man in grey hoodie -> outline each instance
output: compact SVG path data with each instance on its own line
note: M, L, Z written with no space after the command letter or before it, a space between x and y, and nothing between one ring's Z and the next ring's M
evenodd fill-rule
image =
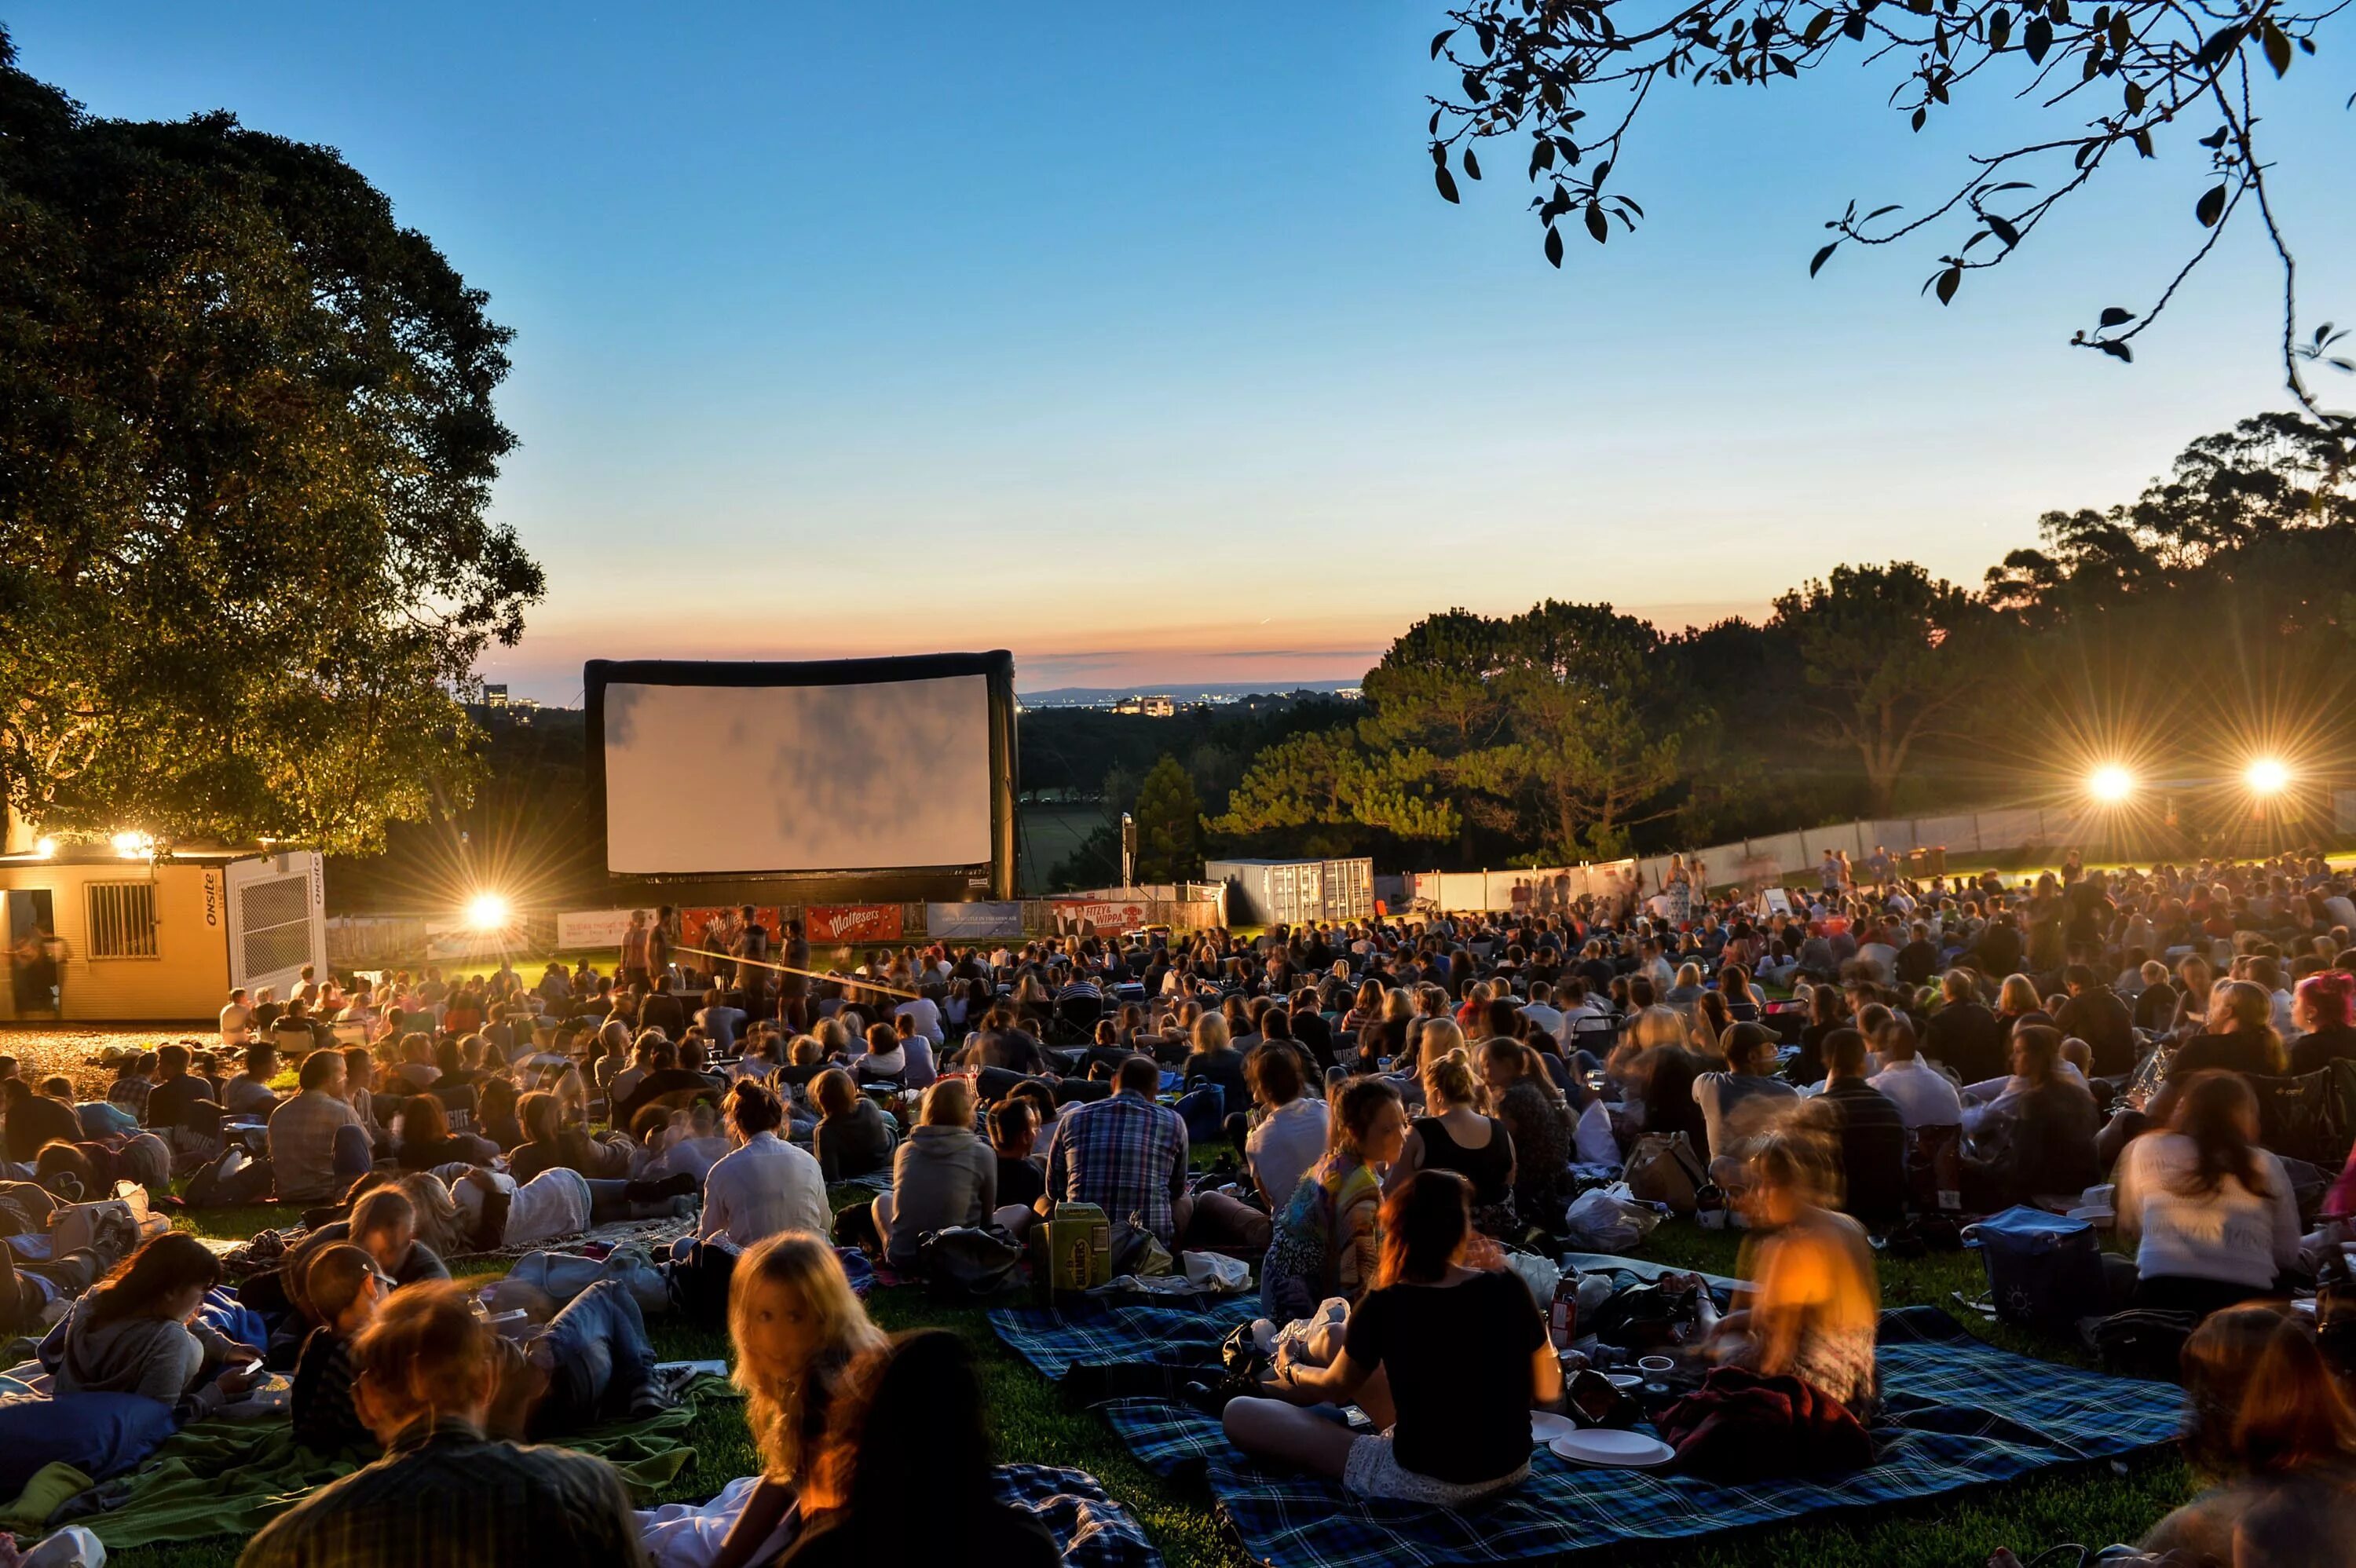
M925 1094L919 1125L894 1154L893 1189L875 1200L873 1211L877 1232L885 1239L887 1261L895 1268L913 1269L919 1262L919 1242L926 1233L952 1226L987 1224L996 1206L997 1165L994 1151L975 1131L975 1103L970 1083L961 1077L938 1080Z

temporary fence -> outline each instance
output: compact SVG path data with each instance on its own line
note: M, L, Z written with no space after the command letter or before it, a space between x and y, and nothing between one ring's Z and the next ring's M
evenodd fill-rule
M1861 873L1878 850L1909 874L1940 874L1950 859L2008 854L2026 849L2079 845L2091 848L2110 839L2112 828L2090 809L2026 806L1901 819L1869 819L1744 839L1684 851L1685 861L1705 886L1760 888L1809 879L1827 850L1846 854ZM1661 855L1573 867L1408 873L1403 880L1405 896L1412 905L1452 911L1548 911L1590 894L1601 897L1624 891L1633 878L1647 895L1659 891L1672 858ZM2356 798L2351 799L2349 819L2356 826Z
M1017 941L1058 935L1111 934L1157 926L1185 933L1221 925L1223 903L1217 897L1162 898L1150 889L1020 901L756 906L755 920L770 933L773 954L787 920L800 920L814 951L821 956L835 949L935 940L954 942ZM634 910L626 908L591 911L520 910L497 929L485 930L464 921L409 915L335 916L327 922L328 961L337 967L374 967L389 964L498 962L505 958L617 951ZM678 908L680 944L726 948L737 934L737 908ZM1181 884L1174 891L1199 894L1199 884Z

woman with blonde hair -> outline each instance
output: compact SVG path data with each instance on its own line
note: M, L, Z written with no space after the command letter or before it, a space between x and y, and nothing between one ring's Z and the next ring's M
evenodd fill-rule
M1453 1021L1446 1019L1427 1019L1421 1034L1416 1070L1419 1077L1434 1063L1452 1055L1461 1055L1467 1052L1471 1044L1462 1029Z
M889 1339L870 1319L830 1243L808 1232L785 1232L754 1244L734 1264L728 1306L728 1328L735 1356L731 1380L745 1395L745 1417L761 1465L760 1475L733 1482L717 1499L699 1508L677 1505L640 1515L644 1540L655 1562L704 1562L708 1568L734 1568L775 1561L798 1537L802 1521L840 1501L827 1491L817 1462L831 1413L854 1361L885 1349ZM724 1529L714 1550L710 1538Z
M2000 984L1997 1011L1999 1025L2008 1039L2015 1028L2025 1020L2031 1023L2051 1023L2033 979L2023 973L2006 976Z
M1514 1237L1518 1230L1514 1202L1515 1147L1505 1123L1484 1113L1487 1095L1466 1051L1462 1048L1426 1061L1421 1072L1426 1111L1411 1120L1402 1150L1383 1180L1387 1194L1422 1169L1449 1170L1462 1176L1471 1188L1474 1227L1486 1236Z

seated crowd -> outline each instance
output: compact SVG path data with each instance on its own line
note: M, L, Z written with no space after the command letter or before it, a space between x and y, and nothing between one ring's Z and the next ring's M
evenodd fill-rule
M2267 1144L2282 1084L2356 1059L2356 904L2319 859L1968 880L1826 871L1822 891L1772 914L1699 888L1681 865L1655 898L1184 936L1062 937L995 949L910 945L824 975L773 971L749 908L716 974L669 962L664 916L636 923L619 971L305 981L287 1001L234 996L217 1046L181 1041L121 1062L105 1101L77 1102L68 1080L27 1084L0 1059L0 1226L43 1234L60 1204L184 1176L287 1206L292 1244L239 1291L271 1327L267 1344L240 1344L204 1324L222 1264L193 1239L104 1227L63 1257L0 1265L0 1332L35 1333L56 1389L138 1392L197 1416L240 1398L263 1368L291 1371L295 1433L309 1446L372 1459L257 1536L252 1562L315 1561L345 1540L428 1559L438 1539L538 1561L638 1554L640 1529L610 1467L542 1442L667 1407L637 1296L620 1280L588 1285L519 1341L486 1328L447 1261L549 1245L614 1221L669 1221L684 1234L661 1254L671 1301L723 1316L763 1470L731 1490L710 1563L1054 1558L1036 1529L992 1503L976 1374L954 1336L885 1339L852 1293L833 1243L859 1243L896 1276L925 1272L927 1237L965 1225L1021 1236L1066 1204L1089 1205L1144 1243L1249 1260L1272 1325L1320 1325L1258 1389L1223 1406L1234 1444L1369 1496L1457 1507L1514 1485L1528 1468L1530 1411L1563 1407L1566 1361L1507 1250L1558 1253L1576 1243L1572 1200L1665 1144L1688 1163L1685 1209L1722 1207L1746 1232L1740 1290L1723 1312L1701 1290L1687 1360L1798 1383L1864 1421L1877 1405L1875 1246L2020 1204L2114 1211L2113 1306L2187 1315L2186 1378L2241 1412L2306 1425L2295 1465L2252 1435L2259 1417L2207 1410L2194 1428L2232 1485L2161 1527L2169 1541L2218 1540L2257 1516L2289 1546L2356 1499L2356 1432L2341 1366L2276 1301L2345 1263L2356 1178ZM900 1466L926 1453L927 1509L901 1507ZM789 922L773 949L808 967L808 944Z

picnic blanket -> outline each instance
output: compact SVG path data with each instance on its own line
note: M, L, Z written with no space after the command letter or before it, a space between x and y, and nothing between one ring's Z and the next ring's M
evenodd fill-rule
M1226 1298L1204 1298L1197 1307L1144 1298L1093 1297L1067 1307L1000 1307L988 1312L992 1329L1010 1349L1051 1381L1060 1380L1072 1365L1149 1362L1171 1366L1215 1363L1218 1348L1236 1328L1251 1323L1259 1314L1258 1295Z
M327 1459L295 1442L289 1422L241 1423L216 1419L191 1423L166 1443L137 1470L84 1492L48 1522L86 1524L110 1550L227 1535L247 1537L315 1489L356 1469L350 1459ZM685 1436L701 1402L740 1397L725 1380L706 1374L688 1384L674 1408L644 1421L607 1424L566 1441L566 1446L606 1457L635 1493L644 1495L669 1484L694 1460Z
M1231 1448L1215 1419L1168 1400L1129 1398L1099 1406L1123 1445L1158 1475L1198 1466L1222 1515L1258 1562L1330 1568L1554 1560L1609 1551L1633 1541L1696 1538L1839 1509L1882 1506L2015 1478L2040 1469L2127 1455L2171 1443L2180 1428L2181 1392L2169 1385L2116 1378L2018 1356L1976 1339L1936 1307L1885 1311L1879 1328L1884 1401L1872 1429L1879 1455L1871 1467L1847 1476L1722 1486L1686 1475L1581 1468L1537 1449L1529 1480L1485 1504L1463 1511L1357 1499L1326 1479L1263 1467ZM1191 1328L1172 1322L1169 1310L1131 1307L1043 1325L1021 1312L992 1314L993 1325L1016 1354L1053 1376L1073 1360L1176 1360L1248 1314L1207 1312ZM1179 1353L1163 1354L1163 1339L1130 1338L1137 1330L1183 1338Z
M993 1473L992 1490L998 1500L1028 1512L1055 1539L1065 1568L1160 1568L1161 1559L1134 1515L1108 1496L1095 1477L1084 1471L1026 1464L1001 1466ZM708 1568L758 1478L747 1477L736 1480L703 1504L674 1504L638 1513L652 1568ZM790 1522L775 1539L790 1542Z

